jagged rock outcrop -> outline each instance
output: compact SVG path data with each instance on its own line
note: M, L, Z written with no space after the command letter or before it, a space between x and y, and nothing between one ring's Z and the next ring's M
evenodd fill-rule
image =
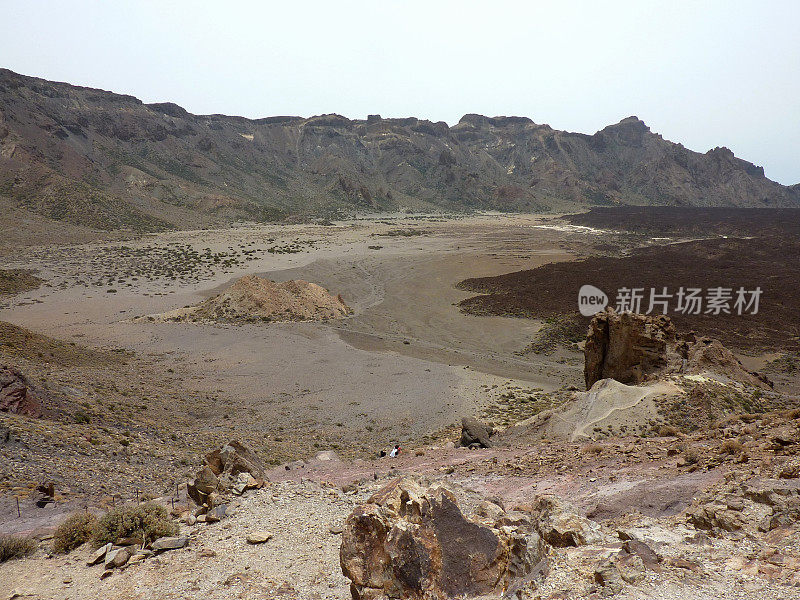
M550 496L537 497L532 504L508 511L489 501L478 506L474 520L465 517L453 492L439 485L426 488L407 477L394 481L376 493L363 505L356 508L346 520L340 553L341 570L351 581L353 599L406 598L420 600L442 600L455 597L500 596L524 587L547 569L547 542L559 546L573 546L609 541L598 524L578 515L565 504Z
M389 119L374 115L363 121L331 114L311 117L273 117L253 120L225 115L193 115L171 102L146 104L134 97L33 78L0 68L0 186L15 203L45 216L106 229L128 227L142 230L194 226L242 217L264 219L367 209L396 210L401 207L458 209L485 208L526 211L614 205L787 206L800 204L800 192L765 178L762 168L735 157L727 148L716 148L702 155L663 139L635 116L590 135L558 131L524 117L491 117L467 114L455 125L415 118Z
M230 491L239 495L248 489L259 488L264 485L265 477L265 465L249 447L237 441L233 440L227 444L207 454L204 459L205 464L198 471L193 482L187 485L187 494L197 504L211 510L218 504L217 492Z
M35 389L26 377L14 367L6 365L0 365L0 412L7 412L29 416L37 417L42 416L44 393Z
M628 312L616 313L611 307L594 316L590 324L584 351L585 364L584 369L585 383L588 391L598 380L610 378L625 384L633 385L656 379L671 373L697 374L705 372L714 373L733 381L757 387L771 388L769 380L764 376L747 370L736 357L718 341L707 338L695 338L694 334L679 335L670 318L664 315L652 316Z
M662 372L667 366L667 347L676 343L676 331L669 317L661 315L652 317L633 313L618 314L612 310L607 310L596 315L591 321L585 345L584 353L585 363L584 372L587 391L597 380L611 378L626 384L636 384L645 381L648 375Z
M536 528L546 542L555 547L578 546L601 543L609 539L598 523L580 515L568 505L552 495L545 494L536 498L530 509L531 513L536 515Z

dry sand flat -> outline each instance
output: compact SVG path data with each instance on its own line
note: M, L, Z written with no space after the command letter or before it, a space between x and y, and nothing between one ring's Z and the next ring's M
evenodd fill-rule
M278 428L308 438L309 432L332 431L344 444L355 433L364 449L433 432L477 411L489 400L484 388L517 379L529 386L551 389L580 380L580 364L517 356L538 328L537 322L499 317L481 318L462 314L455 304L466 295L452 285L465 276L497 274L570 257L559 245L571 235L531 227L541 221L533 216L490 216L428 222L414 218L355 221L335 226L242 227L230 230L168 233L126 242L91 244L87 246L37 248L24 252L9 266L38 268L51 285L17 298L0 314L0 318L63 339L77 339L88 345L126 348L163 369L174 369L186 394L186 405L175 408L197 419L197 430L227 428L244 437L261 439ZM234 326L175 323L130 323L132 317L171 310L198 303L247 273L265 274L276 281L303 278L340 293L356 314L335 324L285 323ZM190 404L193 393L217 399L214 408L197 413ZM203 276L170 268L170 260L189 262ZM134 275L112 278L122 265ZM398 228L420 232L412 236L395 235ZM301 251L280 253L293 245ZM99 279L102 285L80 283Z

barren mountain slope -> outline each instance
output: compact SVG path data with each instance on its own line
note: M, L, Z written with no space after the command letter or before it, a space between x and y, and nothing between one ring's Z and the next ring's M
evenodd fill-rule
M702 155L662 139L634 116L591 135L562 132L521 117L464 116L454 127L415 118L352 120L336 115L250 119L220 115L194 116L173 103L145 104L134 97L33 78L0 69L0 197L47 218L103 229L155 230L167 227L195 227L242 217L262 220L296 216L330 215L340 211L410 208L487 209L534 211L617 204L727 206L788 206L800 203L798 190L766 179L762 168L734 157L730 150L718 147Z

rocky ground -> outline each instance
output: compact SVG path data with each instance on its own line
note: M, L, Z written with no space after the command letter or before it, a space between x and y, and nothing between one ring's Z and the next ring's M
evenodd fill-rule
M800 598L800 486L800 413L796 393L798 373L790 351L768 352L748 357L644 319L591 330L588 343L560 323L463 314L457 304L469 295L453 287L467 272L485 277L597 251L596 230L576 230L560 222L535 220L441 222L408 218L277 232L260 228L79 246L30 250L28 258L4 265L16 269L34 269L45 285L7 299L0 326L0 363L25 376L13 381L15 399L23 385L41 414L0 413L0 533L36 538L34 555L0 564L0 598L348 598L352 579L363 599L411 582L395 553L391 574L359 582L357 570L339 565L343 541L351 557L379 557L382 545L364 546L348 524L366 506L433 558L454 555L462 528L506 545L508 553L464 576L473 596L533 598ZM247 272L268 273L276 282L305 278L341 294L355 313L334 323L225 324L134 322L130 317L165 312L218 295L235 278ZM50 554L52 530L72 511L102 512L150 498L172 510L186 544L112 569L85 565L93 550L85 546L65 556ZM246 486L231 469L219 471L218 487L198 493L197 474L207 452L236 438L250 446L261 469ZM386 491L400 485L427 507L446 506L451 492L460 509L432 519L392 509ZM125 261L129 276L88 278L80 272L82 260L96 260L99 273L111 274L114 261ZM429 592L452 575L453 562L427 562ZM400 458L375 458L378 451L399 442Z
M547 569L524 597L567 598L604 597L617 594L622 598L778 598L799 597L800 541L793 520L800 503L795 452L800 440L800 429L792 414L775 414L731 422L710 434L649 439L621 438L583 445L554 442L528 447L478 449L430 447L394 460L340 462L330 455L268 471L265 487L231 498L227 517L213 524L181 525L189 546L114 571L110 578L102 579L103 566L87 567L88 547L66 556L47 557L47 540L33 557L0 565L3 593L42 598L206 598L252 597L347 598L348 582L339 569L339 549L346 517L372 494L404 473L453 489L465 514L485 520L486 498L507 508L528 505L545 493L572 504L563 508L573 528L587 527L598 534L584 542L549 545L543 551ZM638 548L648 561L626 558L625 541L643 542L653 553ZM746 431L760 432L735 453L726 442L747 436ZM247 535L265 531L273 536L264 544L248 544ZM492 516L499 518L503 511L497 506Z

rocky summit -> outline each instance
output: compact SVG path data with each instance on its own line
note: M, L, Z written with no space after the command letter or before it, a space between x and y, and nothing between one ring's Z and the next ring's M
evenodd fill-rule
M766 179L762 168L738 158L722 146L701 154L663 139L637 117L626 118L591 135L556 130L525 117L490 117L468 113L454 125L415 118L383 118L376 114L363 121L332 114L309 117L279 116L255 119L221 115L194 115L170 102L146 104L135 97L29 77L0 68L0 194L15 206L47 218L95 228L147 230L205 225L239 219L263 220L320 217L356 212L406 209L493 210L534 212L559 211L599 205L742 206L798 206L800 191Z

